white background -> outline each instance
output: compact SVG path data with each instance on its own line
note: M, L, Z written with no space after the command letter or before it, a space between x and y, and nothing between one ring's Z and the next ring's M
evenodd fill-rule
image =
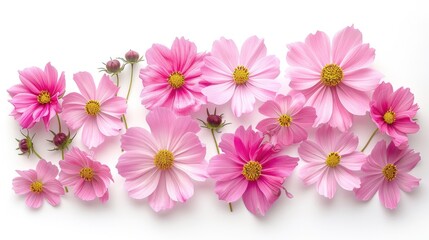
M429 157L427 118L429 63L429 12L423 1L336 1L263 1L259 2L211 1L118 1L6 1L0 11L1 41L0 47L1 91L0 97L2 157L0 167L0 239L15 239L27 237L31 239L92 239L106 237L121 239L349 239L398 239L406 237L410 239L427 239L429 190L427 173ZM421 153L422 160L411 173L422 179L420 187L411 194L403 194L397 210L389 211L380 204L377 196L367 203L356 202L352 193L340 190L331 202L316 193L314 186L304 187L295 172L285 184L295 199L280 198L264 218L256 217L248 212L241 201L234 203L234 212L230 214L226 204L218 200L213 191L214 184L211 180L196 185L195 194L186 204L179 204L171 211L159 214L152 211L145 200L139 201L129 199L123 187L123 180L117 173L115 166L120 153L119 137L110 140L97 150L96 155L99 160L111 167L115 182L110 188L111 200L103 206L98 202L83 203L68 193L62 200L61 205L55 208L46 203L40 210L26 208L24 198L14 194L11 188L12 178L16 176L15 169L36 168L37 158L17 155L15 137L19 137L19 126L8 114L12 109L6 89L19 82L17 70L32 66L43 67L49 60L60 71L66 71L67 92L77 91L72 75L79 71L89 71L99 80L101 76L97 68L111 57L120 57L130 48L143 53L155 42L170 46L176 36L184 36L196 43L199 51L210 51L212 42L222 36L234 39L239 46L248 36L257 35L264 38L269 53L277 55L281 61L281 74L278 78L283 84L282 94L288 90L284 76L286 65L287 43L304 40L307 35L321 29L331 36L341 29L352 24L363 32L364 42L369 42L376 50L375 66L395 87L406 86L411 88L421 108L418 114L421 131L410 137L410 145ZM127 114L129 125L147 127L145 120L146 111L140 104L139 95L142 88L141 81L136 77ZM261 115L256 111L239 119L232 117L229 105L220 108L233 124L225 128L223 132L233 132L239 124L255 126ZM36 137L36 148L48 160L58 163L60 154L46 151L51 146L43 140L51 137L39 127L40 132ZM358 135L362 147L375 126L366 116L357 119L353 129ZM208 131L204 129L198 134L207 146L207 160L216 153ZM121 75L124 84L128 84L129 70ZM296 145L287 151L296 157ZM195 117L204 117L204 111L200 111ZM76 145L81 146L78 134Z

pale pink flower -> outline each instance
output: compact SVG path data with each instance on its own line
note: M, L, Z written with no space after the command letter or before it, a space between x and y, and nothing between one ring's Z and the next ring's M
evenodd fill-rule
M121 119L122 115L125 114L127 106L124 98L116 96L119 88L114 85L107 75L103 76L97 88L90 73L86 72L74 73L74 79L81 93L81 94L75 92L68 94L64 97L62 118L70 129L75 130L83 127L82 136L82 141L87 147L91 148L96 147L103 143L106 137L119 135L120 131L123 126Z
M291 96L277 95L274 100L270 100L265 103L259 108L259 112L268 117L259 122L256 128L265 134L269 135L273 144L278 144L281 146L285 146L300 142L307 139L308 136L307 131L314 123L316 116L315 108L309 107L304 107L305 101L305 97L299 93Z
M119 174L125 178L125 186L130 197L137 199L143 199L148 197L149 204L156 212L172 208L176 202L184 202L192 196L194 192L194 187L191 179L198 181L204 181L207 177L206 169L207 165L204 159L206 151L205 147L201 143L196 134L200 129L197 122L188 116L176 116L170 109L164 108L156 108L148 114L146 120L152 132L138 127L129 128L125 134L121 137L121 147L125 152L120 156L117 167Z
M391 84L382 82L374 92L370 112L372 119L377 125L380 131L392 137L392 141L397 147L404 148L408 147L408 138L407 134L419 132L419 125L413 120L419 108L414 102L414 95L411 93L409 88L405 89L401 87L394 92Z
M222 38L214 42L210 56L207 56L204 61L203 76L209 85L202 90L202 93L207 96L208 101L218 105L224 104L232 99L231 104L232 110L235 116L239 117L244 113L252 112L255 101L255 98L263 102L274 98L276 93L280 87L280 83L275 80L279 73L279 60L273 55L267 56L267 50L263 40L253 36L245 41L240 52L233 41Z
M65 186L72 187L75 196L82 200L87 201L93 200L97 198L104 204L109 198L108 187L113 179L109 167L95 160L94 161L94 156L74 147L65 155L65 159L59 162L61 170L59 175L61 183Z
M18 121L22 128L32 128L36 122L43 120L46 130L49 130L50 121L57 113L61 112L61 106L58 100L65 94L65 77L63 72L58 79L58 76L57 70L48 63L47 63L44 70L36 67L27 68L22 71L19 71L19 77L22 84L16 85L7 90L12 98L9 102L13 103L14 109L10 114Z
M26 196L26 202L27 206L33 208L37 208L41 207L43 203L43 199L45 199L53 206L57 206L60 202L60 196L65 194L63 187L60 182L56 178L58 174L58 168L50 162L46 162L46 161L42 159L38 163L35 170L30 170L22 171L18 170L16 171L20 176L13 179L13 189L15 192L17 194Z
M297 164L299 158L293 158L286 155L282 155L274 151L271 144L263 143L263 137L261 133L253 131L251 127L245 129L241 125L234 134L226 133L222 135L222 139L219 145L223 152L222 154L213 156L209 162L208 173L216 182L215 191L219 198L227 202L234 202L241 198L249 211L256 215L265 215L268 210L279 197L285 180L290 175Z
M147 109L151 110L157 107L166 107L172 109L175 113L183 115L198 111L203 104L206 104L206 98L201 92L202 87L201 82L201 68L203 64L203 59L206 53L197 53L196 44L183 38L176 38L172 45L171 49L159 44L154 44L146 53L146 57L148 65L140 71L140 78L142 79L144 87L141 94L142 103Z
M378 190L380 202L388 209L395 209L400 201L400 190L406 192L410 192L415 188L419 186L420 179L417 178L407 173L412 170L420 160L420 154L411 149L398 149L392 141L386 149L386 142L381 139L376 145L362 167L363 176L361 179L361 187L355 190L356 199L366 201L372 198Z
M300 170L299 176L303 181L305 185L310 185L316 183L316 187L319 194L331 199L333 198L336 192L337 184L342 188L350 192L355 188L359 188L360 184L360 180L358 175L365 158L364 154L356 150L358 143L358 139L352 132L342 132L327 125L323 125L317 129L315 142L309 140L303 141L298 149L300 157L305 163Z
M369 94L377 87L382 75L369 67L373 61L375 56L375 50L367 44L362 44L362 35L360 31L351 26L345 28L335 35L331 44L328 36L323 32L318 31L314 34L310 34L304 42L299 42L288 45L289 51L287 55L287 62L292 67L288 69L287 78L291 78L290 87L296 92L300 92L304 94L307 100L306 105L313 106L316 110L317 116L315 125L326 123L333 127L337 127L342 131L349 129L352 124L352 115L365 115L369 108Z

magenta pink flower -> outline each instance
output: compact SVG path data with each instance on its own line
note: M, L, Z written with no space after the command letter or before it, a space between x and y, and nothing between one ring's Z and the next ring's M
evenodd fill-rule
M27 68L22 71L19 71L19 76L22 84L16 85L7 90L12 98L9 102L13 103L14 109L10 114L18 121L22 128L32 128L36 122L43 120L46 130L48 130L50 121L57 113L61 112L61 106L58 100L65 94L65 77L63 72L58 80L57 70L48 63L47 63L44 70L36 67Z
M146 53L146 57L148 65L145 69L141 69L140 76L143 82L144 87L141 94L142 99L142 103L146 108L151 110L157 107L166 107L172 109L175 113L183 115L198 111L202 105L206 103L206 98L201 92L202 87L201 82L201 68L203 64L204 53L197 53L197 49L194 43L182 38L176 38L172 45L171 50L160 44L154 44Z
M85 145L90 148L96 147L103 143L106 137L118 135L123 125L121 118L126 111L127 106L124 98L117 96L118 88L112 82L107 75L103 76L97 89L91 75L87 72L74 73L74 79L81 93L71 93L65 96L63 104L64 111L62 117L68 127L75 130L83 126L82 140Z
M243 125L236 130L235 134L226 133L222 135L222 139L220 143L220 147L224 153L215 156L210 160L208 170L209 174L216 182L215 192L221 200L228 202L233 202L242 197L245 205L249 211L256 215L265 215L268 210L279 197L281 193L282 185L286 178L290 175L297 164L299 158L293 158L286 155L281 155L273 151L271 144L263 144L263 137L260 133L253 131L251 127L245 130Z
M327 125L324 125L317 129L315 142L307 140L302 143L298 149L299 155L305 164L300 170L299 175L305 185L308 185L316 183L316 187L319 194L331 199L333 198L336 192L336 184L348 191L351 191L355 188L359 188L360 184L360 180L358 174L365 159L365 155L356 150L358 143L358 139L352 132L342 132Z
M58 174L58 168L50 162L46 162L46 161L42 159L37 164L36 170L32 170L23 171L17 170L17 172L20 176L13 179L13 188L16 194L22 195L26 195L26 202L27 206L33 208L37 208L41 207L44 199L45 199L53 206L57 206L60 202L60 196L65 194L63 187L60 182L56 178Z
M413 119L417 112L418 108L417 104L414 104L414 96L408 88L400 88L394 92L391 84L382 82L374 92L370 112L372 119L377 125L381 132L389 135L396 146L402 148L406 148L408 144L408 138L407 134L418 132L419 126Z
M97 198L104 204L109 198L108 186L113 179L109 167L97 161L93 160L94 156L78 149L74 147L65 155L65 159L59 162L61 170L59 176L60 176L60 180L64 186L69 186L73 188L75 196L82 200L87 201L93 200Z
M360 188L355 190L356 199L366 201L372 198L378 190L379 194L379 199L384 206L389 209L395 209L400 201L400 190L407 192L411 192L415 188L419 186L419 179L407 173L412 170L420 160L420 155L412 150L407 148L405 149L398 149L392 141L386 149L386 142L381 139L376 145L362 167L363 176L361 179L362 183Z
M291 79L290 86L294 91L303 93L307 100L306 105L315 107L317 113L316 126L323 123L327 123L333 127L337 127L343 132L352 126L352 115L365 115L369 108L369 93L376 88L382 75L368 66L373 62L375 55L375 50L367 44L362 44L362 35L360 31L351 26L345 28L335 35L332 45L326 33L318 31L315 35L311 34L306 38L305 42L299 42L288 45L289 51L287 55L287 61L291 67L288 71L287 77Z
M239 117L244 113L252 112L255 101L255 98L264 102L274 98L276 93L280 87L280 83L275 80L279 73L279 61L274 55L267 56L267 50L263 40L254 36L247 39L243 45L240 54L237 47L233 41L222 38L213 43L211 55L205 58L203 70L204 79L210 84L202 90L203 94L207 96L208 101L218 105L222 105L232 99L231 106L235 116Z
M270 100L265 103L259 108L259 112L268 117L258 123L256 127L259 131L269 135L273 144L278 144L281 146L285 146L300 142L307 139L308 134L306 129L311 128L316 118L316 113L314 108L310 107L304 107L305 101L305 97L300 93L291 96L277 95L274 100Z
M126 133L121 137L122 148L125 152L120 156L117 167L119 174L125 178L125 186L130 197L137 199L143 199L147 197L150 205L156 212L172 208L176 202L184 202L192 196L194 192L194 187L191 179L198 181L204 181L207 177L206 169L207 165L204 159L206 151L205 147L201 143L196 134L200 129L196 121L187 116L177 116L170 110L166 108L156 108L147 115L147 122L151 130L151 133L144 129L139 127L129 128Z

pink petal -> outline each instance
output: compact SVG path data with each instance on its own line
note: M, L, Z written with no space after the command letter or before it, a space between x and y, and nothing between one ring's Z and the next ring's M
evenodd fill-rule
M170 171L166 171L165 175L166 177L166 185L167 191L170 197L173 201L184 202L192 196L194 192L194 187L192 182L190 178L183 172L181 170L172 168Z
M147 60L148 65L159 65L161 70L163 74L167 75L173 72L172 63L172 58L170 49L162 45L158 44L153 44L151 48L147 50L145 55Z
M203 75L203 79L213 84L217 84L229 82L233 83L233 79L232 74L234 70L232 70L225 64L227 63L222 62L221 59L211 56L207 56L204 60L204 65L201 69Z
M292 124L289 128L292 134L291 135L292 139L292 143L298 143L302 141L307 139L308 135L306 130L298 125L294 124Z
M50 62L48 62L45 66L44 73L45 71L45 81L43 84L44 86L48 88L45 90L50 90L50 91L55 89L58 77L58 73L56 69L53 67L52 66Z
M293 144L294 140L294 134L292 131L292 126L288 127L280 127L278 131L275 135L277 139L277 143L283 146L287 146ZM274 134L273 135L274 137Z
M121 148L125 150L125 151L140 150L144 152L145 154L154 156L157 152L158 150L158 146L157 148L155 140L153 137L147 130L139 127L131 127L133 128L129 128L125 134L121 136Z
M303 90L308 89L315 86L316 85L320 82L320 78L321 70L323 69L318 69L318 73L317 71L306 68L296 67L290 67L289 69L288 67L286 74L286 78L291 80L290 81L289 85L292 89L297 90Z
M315 124L319 125L319 124L328 122L333 112L333 94L331 90L331 88L323 86L319 84L320 85L314 94L307 99L307 103L306 104L307 106L311 106L315 108L317 116Z
M395 181L387 182L389 181L383 181L379 191L379 198L381 202L386 208L391 209L395 209L400 200L400 193L399 188Z
M206 153L206 149L202 145L198 137L193 133L189 132L184 134L182 138L174 145L171 144L169 149L173 149L174 157L176 162L187 164L197 163L201 163L204 159Z
M120 116L126 113L127 107L126 101L124 98L120 97L113 97L103 102L100 107L100 111L106 114L113 116Z
M243 113L248 113L253 111L253 107L255 102L255 98L253 94L251 92L245 85L241 85L236 87L234 97L233 95L231 105L233 113L236 117L240 117Z
M249 182L242 176L238 176L240 177L232 178L225 178L225 180L222 180L216 181L215 190L215 192L218 196L220 200L223 200L229 202L234 202L236 201L243 196L243 194L246 190Z
M149 196L148 200L149 204L154 211L158 212L160 211L169 209L173 207L175 203L172 201L168 194L166 186L166 179L165 172L162 172L161 174L159 183L155 191Z
M398 173L396 176L395 180L397 184L401 190L406 192L410 192L415 188L419 186L419 183L421 179L419 179L407 173L398 172Z
M294 123L300 126L305 127L311 127L313 124L317 116L316 115L316 110L312 107L304 107L298 112L294 115L292 116L293 120Z
M306 165L302 166L299 172L299 176L302 181L303 181L305 185L310 185L315 183L319 181L323 176L324 172L325 172L327 167L325 163L313 162L312 163L304 164Z
M239 60L239 56L238 49L234 42L231 40L226 39L222 37L220 39L215 41L212 47L211 56L221 59L228 67L232 73L237 66L238 66Z
M122 122L119 118L100 112L96 117L96 124L98 128L102 135L107 136L115 136L119 135L120 131L123 127L123 123Z
M41 90L44 90L43 81L44 83L45 74L40 68L34 67L30 67L32 68L27 68L22 71L19 71L19 77L21 81L26 88L33 93L37 95L39 94Z
M104 74L100 81L97 89L95 98L101 103L99 104L103 104L105 101L115 97L117 94L119 90L120 89L116 86L115 86L113 82L108 75Z
M249 80L246 85L246 86L254 96L255 97L260 101L264 102L275 98L276 93L281 86L280 83L275 80L258 79L254 78L255 79L249 79Z
M391 106L394 111L399 112L406 111L410 109L414 101L414 95L411 93L409 88L405 88L405 89L401 87L402 88L397 89L391 97Z
M396 119L394 123L394 128L400 131L401 132L408 134L417 133L420 129L419 125L411 119L407 117L407 118Z
M244 193L243 196L243 201L247 209L251 212L256 215L260 215L264 216L269 208L270 208L273 202L268 202L268 201L260 189L258 188L257 183L251 181L248 185L247 189Z
M50 181L48 180L55 179L59 172L57 167L50 162L46 162L45 160L41 159L38 163L36 167L36 170L38 178L39 179L43 182Z
M243 44L240 53L239 61L239 65L246 66L244 67L252 68L252 67L255 63L257 61L261 58L266 56L267 52L267 50L263 39L261 39L255 36L252 36L247 39Z
M152 135L156 140L160 148L165 149L169 146L170 135L171 127L172 129L171 123L176 122L176 117L174 113L170 110L166 108L157 108L149 112L149 113L146 117L147 122L151 130Z
M88 117L84 124L82 134L82 141L87 148L92 148L97 147L104 142L105 138L104 136L98 128L96 119L94 117L90 117L89 119Z
M333 91L333 104L332 102L333 109L331 117L328 123L331 127L335 127L339 129L339 130L343 132L348 130L352 125L352 120L353 122L352 116L349 112L341 103L336 92L336 88Z
M128 177L125 183L125 187L130 197L136 199L142 199L147 197L154 193L159 184L161 175L161 170L153 169L149 171L139 171L141 172L140 176L133 177L125 175L125 173L119 173L122 175Z
M298 43L292 43L287 46L289 50L286 57L287 61L288 64L293 67L299 67L303 68L310 69L314 72L320 73L324 65L321 64L315 55L311 48L311 47L306 44L301 42L296 42Z
M259 59L257 59L252 67L249 67L250 74L249 78L252 79L274 79L278 76L280 72L279 68L280 66L280 62L278 58L272 55L268 56L264 56Z
M30 91L29 90L27 87L21 84L17 84L8 89L7 91L12 98L16 95L21 93L24 94L30 94L34 96L35 94ZM35 98L34 100L36 100Z
M355 152L350 153L345 155L341 155L340 165L344 167L349 170L353 171L357 171L361 170L361 168L366 159L366 157L363 153L355 151Z
M30 186L32 183L32 181L29 181L29 180L22 177L18 177L14 178L12 183L13 185L13 190L14 190L16 194L20 195L24 195L30 193Z
M342 30L335 35L333 39L332 45L333 63L339 65L343 62L345 58L353 48L357 46L362 44L362 36L361 32L357 29L354 28L354 26L350 26L352 27L347 27Z
M280 126L277 119L275 118L268 118L262 120L257 124L256 129L257 129L262 132L267 133L273 134L278 132Z
M144 87L140 95L142 100L141 103L148 109L155 109L153 108L158 107L166 105L173 97L173 95L172 88L166 83L157 84L153 83L154 84L144 86Z
M89 182L82 180L75 186L74 187L74 192L75 196L82 200L87 201L93 200L97 197L94 190L92 183L93 182Z
M369 109L369 102L370 100L367 94L363 92L354 89L342 84L339 84L336 89L337 91L338 97L341 103L347 111L355 115L365 115L366 113Z
M352 153L356 151L358 144L358 138L351 132L347 132L336 135L334 141L334 145L332 149L336 152L338 152L341 156L344 155Z
M15 95L10 101L14 106L18 112L22 113L26 111L27 108L31 105L36 104L38 105L37 99L37 95L31 93L23 92Z
M173 111L179 114L180 115L188 115L195 105L197 105L195 95L194 97L193 92L190 91L185 88L181 87L183 88L178 89L174 92L175 96L173 102Z
M362 68L350 72L346 72L344 73L344 77L341 83L353 89L360 91L366 92L374 90L378 85L380 80L383 76L382 74L377 71L370 68Z
M221 105L224 104L230 100L233 96L236 88L235 84L231 81L230 82L226 82L224 83L211 85L204 88L200 91L207 97L207 101L208 101L217 105Z
M235 150L234 141L234 134L229 133L225 133L221 135L221 140L219 144L219 146L223 153L225 153L228 155L234 156L236 152Z
M89 116L86 112L85 109L86 101L83 97L83 96L77 93L71 93L62 98L64 99L63 104L63 111L61 115L62 119L64 120L68 127L74 130L80 128Z
M176 162L174 163L174 167L181 170L186 173L189 177L196 181L205 181L208 177L207 169L208 165L207 162L203 161L199 164L187 164Z
M31 193L29 193L26 198L26 204L28 207L35 208L40 208L42 206L43 202L43 194Z
M147 151L142 148L141 150L128 151L122 154L119 158L118 164L116 166L120 175L127 179L133 179L140 178L146 174L152 175L155 170L156 172L156 167L154 163L154 155L147 155Z
M31 169L32 170L26 170L22 171L20 170L16 170L17 173L22 177L30 182L34 182L34 181L38 180L37 177L37 173L36 171Z
M219 154L221 155L216 155L211 158L207 170L210 177L218 181L224 181L236 178L241 176L242 175L243 165L238 163L231 159L232 157L227 154Z
M333 198L336 192L336 185L337 185L334 174L334 171L328 167L327 167L318 182L316 187L319 194L328 198L331 199Z
M313 53L315 57L318 62L318 66L323 66L331 62L330 56L331 48L330 44L330 40L326 33L319 31L318 31L314 34L309 34L305 40L305 43L308 47Z
M259 189L264 195L267 200L267 202L271 202L271 203L278 199L281 193L281 192L283 180L282 178L275 177L277 178L270 177L270 178L263 176L261 176L256 182Z
M282 116L282 110L277 102L278 99L277 98L279 95L276 97L276 101L272 100L266 102L262 104L260 108L258 109L260 113L268 117L274 118L278 118L281 114Z
M306 162L310 162L325 163L327 155L321 147L317 144L311 141L306 141L302 142L298 149L299 156L300 156L302 160Z
M90 73L86 72L80 72L73 75L73 78L77 85L84 98L87 100L97 100L96 97L96 89L95 85L94 80Z
M106 203L109 199L109 191L106 191L103 196L99 197L99 199L102 204Z
M65 193L65 191L63 185L57 179L53 179L49 181L43 183L43 187L44 191L45 192L49 191L51 194L56 195L64 195Z
M409 151L396 162L394 163L396 166L399 172L403 172L405 173L411 171L417 164L421 159L420 154L413 151ZM392 159L394 156L390 153L388 148L388 158Z
M43 193L43 197L47 200L50 205L55 206L59 205L61 201L61 199L59 195L55 194L52 193L48 191L44 191Z
M196 45L192 42L181 37L182 38L176 38L173 43L171 49L171 53L173 61L173 68L177 70L181 70L182 74L183 73L187 72L190 67L194 64L196 55L197 53L197 49Z
M96 196L98 197L102 197L108 189L108 185L107 187L105 183L99 176L94 176L94 177L91 182Z
M380 174L378 175L366 176L361 179L361 185L359 189L354 189L356 198L362 201L367 201L372 198L377 191L378 191L382 184L384 180L384 176Z
M290 157L286 155L280 155L282 156L277 156L272 158L268 161L264 163L262 173L262 175L268 178L271 176L276 176L285 178L291 175L293 171L298 164L298 162L299 158L296 158Z
M346 56L344 58L340 65L342 69L346 72L352 71L358 69L367 67L374 61L375 55L375 49L369 47L369 44L362 44L357 46L350 50Z
M336 167L335 168L333 172L335 177L336 182L344 189L350 191L351 191L355 188L359 188L361 183L360 179L359 178L356 173L354 173L340 165Z

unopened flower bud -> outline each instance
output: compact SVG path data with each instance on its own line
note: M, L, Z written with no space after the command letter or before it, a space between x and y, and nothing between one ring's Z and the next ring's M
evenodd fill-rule
M55 146L59 147L64 145L68 139L68 137L65 133L59 132L61 133L57 133L53 138L53 142Z
M208 115L207 119L207 123L211 125L212 127L216 127L220 126L220 125L222 122L222 117L220 115L216 115L212 114L214 115Z
M136 51L130 50L125 54L125 57L126 61L131 63L135 63L139 61L139 55Z
M19 142L19 148L22 153L27 153L30 149L28 145L27 139L25 137L23 140L22 138Z
M121 68L121 64L118 60L114 59L115 60L111 60L106 63L106 68L108 73L115 73L119 72Z

